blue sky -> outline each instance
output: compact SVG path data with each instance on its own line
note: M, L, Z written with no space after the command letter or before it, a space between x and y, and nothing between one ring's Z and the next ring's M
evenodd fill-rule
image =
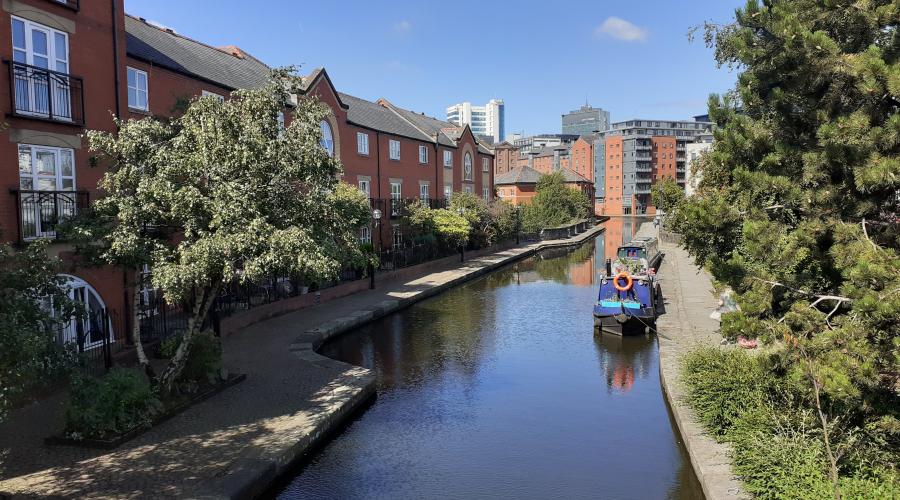
M524 131L528 134L560 131L560 115L587 102L610 110L613 122L636 117L669 119L686 118L705 112L707 95L732 88L737 74L716 66L701 37L689 44L686 34L690 27L708 20L727 23L743 0L652 0L630 1L597 0L492 2L488 0L444 2L405 0L400 1L258 0L125 0L128 13L166 25L180 33L215 46L234 44L273 66L300 64L302 73L323 65L340 91L371 100L384 97L402 107L443 118L446 105L465 100L480 104L494 97L505 99L507 132Z

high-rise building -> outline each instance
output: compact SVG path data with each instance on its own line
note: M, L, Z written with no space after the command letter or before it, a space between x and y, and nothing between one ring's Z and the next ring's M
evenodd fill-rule
M608 130L610 117L609 112L600 108L595 108L589 105L585 105L578 109L562 115L562 134L590 135Z
M469 125L476 136L491 136L494 143L500 143L505 137L505 106L502 99L492 99L483 106L476 106L469 102L458 103L446 108L446 115L447 121L460 125Z
M594 144L594 155L596 206L598 213L617 215L656 213L651 197L651 187L658 179L671 178L684 188L686 182L686 144L698 142L711 134L713 124L709 122L690 121L631 120L612 124L611 128L600 134Z

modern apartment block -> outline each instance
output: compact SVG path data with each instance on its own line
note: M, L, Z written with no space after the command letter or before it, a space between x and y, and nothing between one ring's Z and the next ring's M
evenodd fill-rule
M651 198L651 187L658 179L671 178L684 188L686 180L686 145L698 141L699 137L711 134L712 123L695 121L672 121L635 119L612 124L610 129L601 133L594 143L594 157L595 181L597 201L595 206L598 213L609 215L648 214L656 213Z
M6 82L0 84L9 97L0 101L7 125L0 139L0 177L9 196L0 199L0 231L4 240L23 246L38 238L51 239L50 253L61 257L72 297L85 305L89 319L74 319L60 335L60 342L79 341L79 347L87 351L124 339L135 310L143 306L132 303L136 287L144 294L144 278L118 268L79 266L66 242L59 240L56 230L58 222L87 208L101 193L97 188L104 167L93 167L84 134L88 130L116 131L111 114L127 119L178 117L194 98L205 95L227 100L234 90L264 86L272 68L235 46L214 47L124 13L124 0L105 2L65 0L9 0L2 3L0 22L10 27L0 52L9 69ZM338 92L323 68L305 77L298 97L315 96L330 107L331 113L320 125L323 135L322 146L344 165L343 181L360 188L385 211L381 224L362 228L360 239L391 250L404 243L395 208L410 199L439 204L456 192L471 192L490 200L493 196L493 153L466 125L462 126L403 109L386 100L370 101ZM109 315L108 328L92 314L100 311ZM290 102L284 110L285 123L290 123Z
M587 104L578 109L562 115L561 122L561 130L562 134L586 135L591 135L605 131L609 128L610 118L609 112L600 108L595 108Z
M712 148L713 138L711 134L697 136L697 142L686 144L685 149L686 162L685 169L685 192L686 196L691 196L696 192L698 184L701 178L700 172L696 172L697 164L702 154Z
M494 143L500 143L505 137L505 106L502 99L492 99L483 106L476 106L469 102L457 103L446 108L446 120L459 126L468 125L476 136L487 136L492 138Z

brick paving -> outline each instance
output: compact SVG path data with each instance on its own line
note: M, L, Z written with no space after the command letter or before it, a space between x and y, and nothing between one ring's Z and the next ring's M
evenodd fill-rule
M698 423L694 414L684 402L684 390L680 383L679 362L684 354L703 345L719 345L722 338L718 333L719 322L709 317L719 302L713 291L711 276L704 270L698 267L684 249L670 241L660 241L660 250L666 255L660 268L661 284L666 302L666 314L660 317L657 323L660 355L660 377L683 441L688 450L694 470L702 485L707 500L748 498L739 481L731 472L730 448L726 444L718 443L706 434Z
M199 404L111 451L44 445L43 439L62 430L66 394L61 394L15 411L0 429L0 494L28 497L128 498L149 497L229 498L254 496L260 493L317 439L339 424L340 420L374 393L374 380L368 370L318 356L311 348L327 338L529 254L543 247L575 244L597 234L599 227L572 239L524 245L454 264L413 280L378 282L378 288L256 323L224 339L224 364L231 373L247 373L247 380Z

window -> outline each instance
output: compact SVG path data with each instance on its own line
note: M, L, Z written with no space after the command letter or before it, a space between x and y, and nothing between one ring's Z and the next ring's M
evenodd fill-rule
M488 172L490 171L489 160L488 158L482 158L482 171L484 172Z
M367 198L371 198L370 187L370 180L366 179L360 179L358 182L359 189L365 194Z
M363 226L360 230L360 237L359 239L361 243L371 243L371 228L368 226Z
M148 98L148 80L147 73L143 71L134 68L128 67L127 72L128 98L128 107L134 109L144 111L149 111Z
M369 137L367 133L357 132L357 150L359 154L365 155L369 155Z
M320 144L330 157L334 157L334 144L332 131L331 126L325 119L320 122L320 127L321 135Z
M18 17L12 17L12 34L13 62L33 66L39 69L34 69L23 66L14 67L15 79L15 107L17 112L33 115L72 121L72 110L69 84L66 78L50 78L44 69L69 74L68 57L68 34Z
M104 342L104 332L108 332L108 342L114 342L115 337L112 330L112 324L108 323L104 329L104 321L108 321L105 311L106 306L101 297L92 286L83 280L74 276L60 275L68 280L65 286L68 297L83 307L83 316L73 318L65 324L62 339L63 343L77 343L81 337L85 350L101 347Z
M444 167L452 168L452 151L445 151L443 152L444 158Z
M487 187L483 187L483 197L485 201L489 201L490 199L490 189Z
M390 185L391 207L391 215L394 217L399 216L400 212L401 198L401 186L402 186L400 182L391 182Z
M398 249L402 247L402 234L400 226L394 226L392 234L392 246L394 249Z
M390 159L395 160L400 160L400 142L396 140L389 140L389 155Z
M426 146L420 144L419 149L419 163L422 164L427 164L428 162L428 150Z
M452 186L450 185L445 185L444 188L444 197L447 201L451 198L452 194Z
M20 144L18 148L18 155L20 187L20 214L22 237L26 239L41 237L56 237L55 226L60 218L75 215L78 200L75 192L75 174L74 151L69 149Z
M467 152L464 157L464 180L472 180L472 169L473 167L472 162L472 158L471 154Z
M220 94L213 92L205 90L202 90L201 95L203 97L211 97L215 98L221 102L224 102L224 96Z
M428 202L430 198L429 189L429 184L427 183L423 183L421 184L420 185L420 199L424 202Z
M279 134L280 136L286 129L286 125L285 116L284 112L279 112L276 117L277 122L278 126Z
M474 192L474 190L473 186L469 185L465 185L464 187L463 185L463 191L470 194Z

